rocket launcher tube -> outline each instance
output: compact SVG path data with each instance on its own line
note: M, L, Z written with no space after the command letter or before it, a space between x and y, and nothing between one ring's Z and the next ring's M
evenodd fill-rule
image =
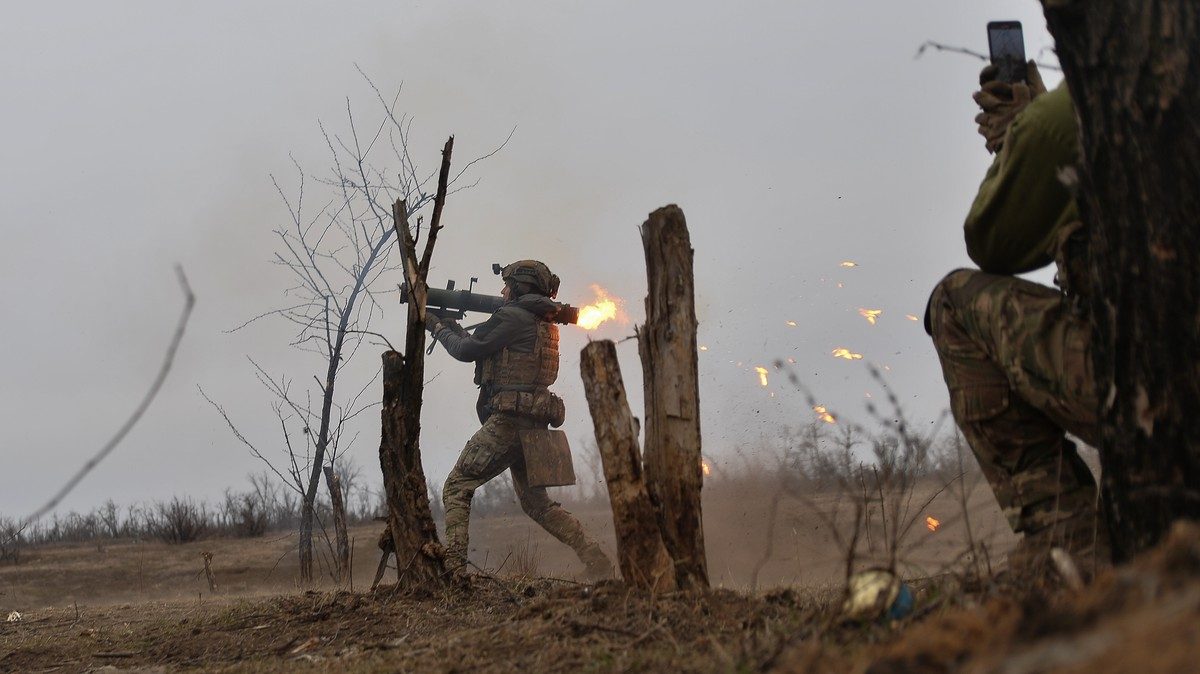
M454 290L452 282L447 289L428 288L427 297L427 311L443 318L461 320L467 312L493 314L506 303L502 297L479 294L466 290ZM552 318L554 322L562 324L577 324L579 316L579 309L566 304L559 304L559 309ZM406 303L410 300L407 283L400 285L400 303Z

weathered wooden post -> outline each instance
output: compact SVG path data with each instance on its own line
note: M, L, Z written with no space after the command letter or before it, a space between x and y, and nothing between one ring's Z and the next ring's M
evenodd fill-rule
M676 586L674 564L663 542L656 513L643 479L641 455L635 422L630 411L613 341L606 340L589 343L581 352L581 372L590 413L592 417L612 509L618 549L618 564L625 581L635 587L656 592L675 590Z
M697 320L695 315L693 253L683 211L673 204L653 211L641 228L648 278L645 324L638 329L639 351L643 367L645 399L645 473L650 495L658 509L663 540L676 566L676 577L680 589L708 587L708 580L701 512L702 466L698 382Z

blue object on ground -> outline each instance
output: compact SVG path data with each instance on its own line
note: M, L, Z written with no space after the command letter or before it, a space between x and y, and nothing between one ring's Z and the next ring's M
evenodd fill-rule
M892 620L898 620L906 616L912 611L914 604L914 595L909 586L905 583L901 583L899 589L897 596L889 608L886 614L887 619Z

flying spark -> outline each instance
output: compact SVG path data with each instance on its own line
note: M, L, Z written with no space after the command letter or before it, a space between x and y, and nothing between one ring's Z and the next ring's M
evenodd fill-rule
M848 349L844 348L837 348L832 351L832 355L837 358L840 358L848 360L862 360L863 354L852 352Z
M765 387L768 386L768 370L760 366L756 366L754 369L758 375L761 386Z
M797 322L792 320L788 320L787 322L786 320L786 325L790 327L797 327Z
M912 314L906 314L905 317L907 319L915 322L920 320L918 317Z
M830 424L836 424L836 418L829 412L825 406L816 405L812 408L817 414L819 419Z
M932 516L927 516L925 522L927 527L931 532L936 531L940 528L941 525L940 521Z
M849 261L844 261L840 263L840 267L847 268L853 268L858 266L857 262Z
M858 313L868 321L871 325L875 325L878 317L882 312L882 310L876 309L859 308Z

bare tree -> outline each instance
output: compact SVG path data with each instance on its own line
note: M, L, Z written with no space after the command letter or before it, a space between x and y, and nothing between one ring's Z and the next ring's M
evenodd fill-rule
M381 281L399 269L392 261L393 244L392 202L404 202L407 216L421 226L417 213L435 198L426 188L436 184L437 173L421 174L408 152L412 119L396 113L399 91L390 101L367 79L382 110L364 130L347 100L345 130L335 133L319 125L329 151L330 165L324 173L309 176L294 159L296 187L286 192L274 175L271 179L287 210L287 222L274 230L280 244L272 261L288 272L292 285L284 291L285 306L265 312L236 327L235 331L266 318L284 319L296 328L291 346L316 356L317 373L300 378L271 374L252 359L255 376L273 397L273 408L281 428L285 452L283 469L247 441L230 422L235 435L301 496L299 555L301 578L310 582L313 577L312 536L317 495L323 466L332 465L354 440L347 436L347 423L378 402L360 402L363 394L379 376L355 384L350 393L339 396L338 379L370 334L382 338L370 328L383 312L379 296Z

